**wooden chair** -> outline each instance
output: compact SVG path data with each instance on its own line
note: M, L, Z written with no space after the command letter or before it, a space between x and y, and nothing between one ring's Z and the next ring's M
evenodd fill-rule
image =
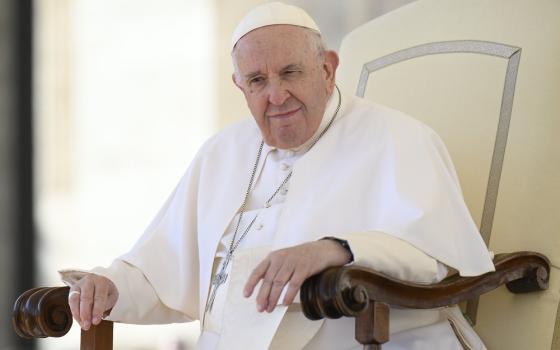
M370 270L354 267L330 269L306 281L301 290L302 310L310 319L348 317L356 317L356 338L365 348L378 349L389 339L389 304L412 308L432 308L469 301L466 312L489 349L560 349L560 264L559 207L556 203L560 197L560 149L556 135L560 128L560 3L556 1L492 0L420 0L367 23L348 35L343 42L338 80L343 89L401 110L425 122L438 132L448 147L458 172L466 202L489 248L496 252L519 252L495 255L496 271L478 277L462 278L455 275L435 285L417 285L396 280ZM61 336L69 330L72 321L67 304L68 287L34 289L24 293L14 305L13 328L23 337ZM104 322L82 334L82 349L108 350L112 348L112 323ZM522 296L518 293L541 291Z
M550 271L549 260L541 254L528 252L498 255L495 259L496 271L480 276L467 278L452 276L435 285L421 285L400 281L368 269L356 267L332 268L307 280L301 288L301 298L304 314L311 319L350 317L356 317L356 340L365 345L364 349L380 349L382 344L389 340L389 304L418 309L426 309L456 304L490 291L504 284L513 293L523 293L547 289ZM20 296L14 305L12 321L15 330L19 336L27 338L59 337L65 335L70 329L73 322L67 300L70 287L54 287L52 288L37 288L27 291ZM100 325L91 327L88 331L81 331L81 350L112 350L113 322L103 321Z

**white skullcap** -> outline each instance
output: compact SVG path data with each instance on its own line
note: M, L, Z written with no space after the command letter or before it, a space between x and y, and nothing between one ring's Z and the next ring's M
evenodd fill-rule
M301 8L279 2L273 2L260 5L249 12L245 16L237 26L233 33L231 43L231 51L235 47L236 43L245 35L253 30L266 26L282 24L293 25L308 28L320 33L318 26L310 16Z

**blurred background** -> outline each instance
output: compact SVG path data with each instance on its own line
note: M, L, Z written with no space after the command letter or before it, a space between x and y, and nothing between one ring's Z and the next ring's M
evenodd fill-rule
M25 349L77 349L79 342L79 328L75 325L66 337L35 342L17 339L11 327L11 307L18 295L32 287L61 285L56 270L64 268L89 268L109 265L114 258L128 251L177 183L197 150L207 138L232 122L249 116L242 94L231 84L232 67L228 50L230 35L236 24L249 9L266 1L248 0L0 0L0 350ZM406 4L412 0L295 0L285 2L303 7L316 19L329 46L337 50L343 36L364 22ZM156 326L115 325L114 349L192 349L198 336L200 326L196 323Z

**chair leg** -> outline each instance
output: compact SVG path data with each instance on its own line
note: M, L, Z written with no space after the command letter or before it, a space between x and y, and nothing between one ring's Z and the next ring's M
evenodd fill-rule
M374 301L370 301L367 309L357 316L355 322L355 338L359 343L364 345L364 350L381 350L381 344L386 343L389 339L389 308L388 304Z
M81 343L80 350L113 350L113 322L107 321L102 321L99 325L93 326L87 331L81 330Z

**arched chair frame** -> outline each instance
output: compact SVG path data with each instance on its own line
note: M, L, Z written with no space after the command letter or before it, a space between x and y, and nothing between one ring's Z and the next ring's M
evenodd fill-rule
M521 55L521 48L500 43L472 40L459 40L455 41L432 42L397 51L368 62L363 65L356 93L359 97L364 97L370 75L375 72L392 65L405 61L429 55L464 53L483 54L507 59L507 64L496 135L488 179L481 221L479 229L482 237L486 244L489 245L493 223L502 169L506 148L514 98L517 74ZM476 323L478 304L478 297L467 302L467 310L466 315L472 324Z

